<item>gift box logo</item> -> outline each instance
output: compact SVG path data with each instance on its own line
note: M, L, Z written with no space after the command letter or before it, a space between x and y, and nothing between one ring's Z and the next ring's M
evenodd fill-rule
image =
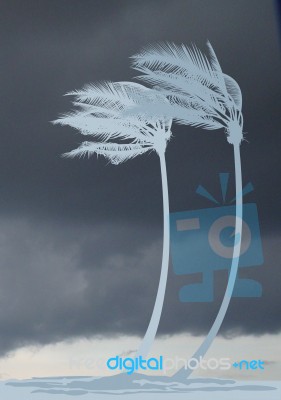
M235 228L235 205L231 204L235 202L235 198L230 201L230 205L225 205L229 174L223 172L220 177L223 205L218 202L208 191L201 186L197 188L197 193L209 199L218 206L210 208L188 211L170 213L171 235L171 254L174 273L178 275L186 275L198 273L202 273L202 282L183 286L179 292L179 298L181 302L212 302L214 298L214 271L230 269L235 242L234 232ZM256 203L245 203L243 207L242 239L239 263L239 269L263 264L263 255ZM262 288L260 283L252 279L242 279L237 276L234 290L233 297L260 297L262 293ZM249 183L243 190L243 196L253 190L253 186Z

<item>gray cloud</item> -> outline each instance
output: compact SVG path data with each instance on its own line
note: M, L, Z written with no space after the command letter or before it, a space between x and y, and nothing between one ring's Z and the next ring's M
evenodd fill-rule
M0 230L1 248L0 281L1 305L0 315L1 335L0 350L2 354L24 345L45 344L82 336L115 336L121 334L143 335L149 320L157 291L161 260L161 232L151 230L149 234L146 227L134 225L129 226L105 225L51 224L45 221L38 225L22 219L1 219ZM241 276L259 280L263 286L264 293L262 299L233 299L221 333L228 337L244 334L257 334L280 332L280 293L278 289L278 280L271 277L278 276L278 265L274 264L274 253L280 245L280 238L273 237L264 239L265 263L262 267L241 269ZM178 292L181 286L201 279L200 275L179 277L175 275L170 265L169 283L159 333L164 335L182 332L190 332L196 335L206 333L216 316L226 284L226 272L217 272L215 282L215 302L206 304L192 303L179 303ZM243 306L243 313L239 312Z

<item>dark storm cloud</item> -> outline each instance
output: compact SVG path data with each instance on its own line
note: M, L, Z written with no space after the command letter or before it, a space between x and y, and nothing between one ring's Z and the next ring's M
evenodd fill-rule
M244 182L252 181L256 190L248 199L258 203L261 229L264 239L266 257L265 266L259 269L265 289L262 300L248 300L243 303L244 316L240 312L241 300L233 300L223 328L225 332L244 332L251 333L276 332L280 327L280 299L277 276L279 270L280 204L280 122L278 104L280 100L280 60L273 3L224 0L206 1L75 1L7 1L1 5L0 28L1 40L1 63L0 78L1 92L0 203L2 252L0 261L2 281L1 333L2 353L28 343L46 343L80 335L126 333L142 334L149 319L159 276L161 257L161 216L162 210L160 168L156 154L141 157L118 167L108 165L102 160L63 160L58 155L75 147L82 139L69 128L53 126L48 122L70 109L70 98L62 95L89 82L104 80L127 80L138 74L129 67L129 57L147 43L165 40L188 43L194 42L204 49L207 38L213 45L224 70L238 81L243 93L243 108L247 141L241 146ZM204 184L212 194L219 194L218 172L233 172L232 147L226 142L224 133L173 126L174 137L167 149L167 158L171 211L210 207L207 202L194 194L198 184ZM188 331L198 334L207 331L216 313L225 282L222 275L217 277L220 290L215 303L208 306L179 304L176 295L181 280L171 272L160 333ZM229 196L233 195L234 182L232 178Z
M144 229L140 226L137 232L135 227L107 225L96 225L95 228L85 225L54 225L47 222L41 225L35 225L24 219L1 219L1 309L0 314L1 336L1 353L25 344L48 343L81 335L89 336L93 334L102 335L124 332L138 332L141 328L142 320L146 309L145 304L157 281L160 265L160 244L155 242L155 233L146 234L140 246L140 237L144 235Z
M25 345L47 344L82 336L86 337L115 336L121 334L143 335L150 318L158 285L161 260L161 232L152 230L148 233L144 226L97 225L57 224L46 222L34 225L25 219L10 219L1 219L0 237L1 241L0 295L1 303L0 318L1 334L0 351L1 355ZM268 236L264 239L265 263L262 267L242 269L239 276L257 279L263 286L263 297L259 299L233 299L220 333L228 337L243 334L258 334L279 332L280 328L280 292L276 290L276 282L280 276L280 270L274 262L274 254L280 246L280 239ZM195 335L204 334L208 331L217 313L226 284L226 275L224 271L215 274L215 301L211 303L179 303L178 292L183 285L202 279L199 275L175 276L171 265L166 299L159 331L160 334L173 334L187 331Z

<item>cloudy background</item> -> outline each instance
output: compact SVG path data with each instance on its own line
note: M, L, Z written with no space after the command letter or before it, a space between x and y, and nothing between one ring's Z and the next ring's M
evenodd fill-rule
M135 349L148 324L155 299L160 271L162 244L162 201L159 160L155 154L146 155L116 167L100 159L67 160L60 158L60 154L77 146L81 139L71 128L54 126L49 123L61 113L70 110L70 99L62 94L91 82L106 80L119 81L132 79L137 73L130 68L129 57L148 43L166 40L189 44L194 41L204 51L207 38L211 41L224 71L238 81L243 94L244 129L247 141L241 147L244 183L251 181L256 189L244 200L257 203L263 244L264 265L241 270L241 276L258 280L263 286L263 296L259 299L233 299L213 350L222 357L241 352L241 358L246 358L251 343L254 350L253 357L266 359L272 367L269 377L280 375L280 356L275 347L280 340L281 323L280 258L280 144L280 56L275 2L231 0L163 0L19 1L2 1L0 8L1 63L0 68L1 107L0 192L0 373L2 377L18 377L69 373L69 359L89 351L101 357ZM229 198L233 197L234 184L232 147L228 144L222 131L203 131L186 127L173 126L174 137L166 152L171 212L213 207L211 203L195 194L197 184L202 184L216 197L220 196L218 173L231 172ZM180 303L177 298L180 287L193 281L200 281L200 275L175 276L171 265L165 302L155 350L160 353L169 347L171 354L184 354L190 356L209 329L217 313L227 281L227 271L215 272L215 299L214 303L198 304Z

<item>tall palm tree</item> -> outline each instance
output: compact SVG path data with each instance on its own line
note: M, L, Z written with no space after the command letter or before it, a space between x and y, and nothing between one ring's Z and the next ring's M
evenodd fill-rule
M209 53L207 58L195 45L189 48L184 45L177 45L173 43L156 44L148 47L133 57L133 67L144 74L139 79L151 84L169 99L169 104L152 106L148 112L156 116L160 112L174 119L179 123L211 130L224 128L228 143L233 144L234 152L236 197L235 243L229 278L224 297L216 318L206 338L192 357L196 358L203 357L211 345L221 326L231 299L238 270L242 233L242 178L240 152L240 145L243 138L242 94L236 81L222 72L220 65L211 44L207 42ZM183 368L175 375L179 378L187 375Z
M156 118L150 118L135 111L138 104L152 104L156 102L160 104L168 101L164 96L139 84L130 82L107 82L99 85L89 85L80 90L67 94L75 96L74 105L78 107L78 111L71 112L54 121L55 124L66 125L76 129L83 135L92 136L96 141L85 141L77 148L63 155L71 158L75 157L90 156L94 154L103 156L110 162L117 165L147 152L155 151L160 159L163 202L163 244L162 263L159 284L153 311L146 333L137 353L144 356L148 353L156 335L162 311L167 280L168 270L170 233L169 220L169 200L165 154L167 143L171 136L171 120L167 120L163 115Z

